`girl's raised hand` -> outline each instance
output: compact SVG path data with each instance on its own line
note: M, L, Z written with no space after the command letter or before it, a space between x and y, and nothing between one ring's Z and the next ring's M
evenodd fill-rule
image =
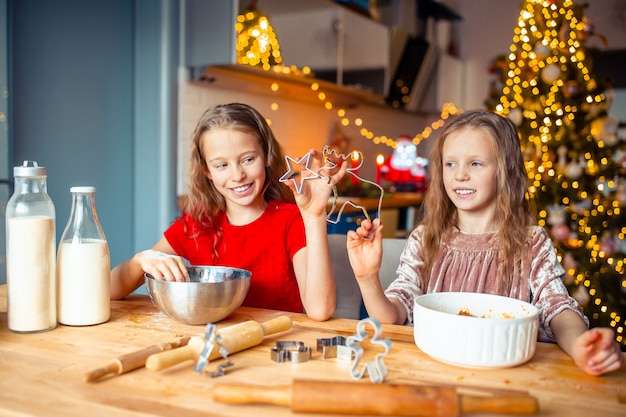
M309 159L308 170L302 170L301 174L302 178L298 179L303 183L299 194L293 181L287 181L286 184L294 193L296 202L302 213L317 217L326 215L326 208L334 186L342 179L346 172L347 168L347 161L343 161L340 166L335 167L329 162L324 161L322 154L313 149L309 151Z
M367 219L362 221L359 227L354 231L347 231L347 248L350 262L356 279L359 280L374 277L378 280L378 275L382 261L382 232L383 226L380 222L380 219L375 219L371 221Z

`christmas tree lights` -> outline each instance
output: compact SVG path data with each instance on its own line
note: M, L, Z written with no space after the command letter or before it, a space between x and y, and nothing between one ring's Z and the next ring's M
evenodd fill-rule
M237 17L237 22L235 28L237 32L236 50L237 52L237 62L244 65L259 66L265 70L269 70L274 65L280 64L282 61L279 45L275 32L269 22L268 18L257 9L252 6Z
M623 162L624 144L617 135L617 122L609 115L611 90L608 82L594 78L591 59L585 47L588 37L593 35L593 26L584 16L584 6L575 4L570 0L524 0L522 6L509 53L496 62L496 84L487 105L493 110L511 119L518 127L530 182L529 197L538 209L539 223L551 232L559 257L567 272L566 283L572 294L583 307L593 326L609 326L615 328L617 340L626 346L626 279L624 275L626 220L626 191L626 172Z

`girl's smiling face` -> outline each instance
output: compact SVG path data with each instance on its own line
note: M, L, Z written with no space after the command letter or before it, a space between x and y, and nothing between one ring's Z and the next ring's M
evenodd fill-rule
M464 128L450 134L445 140L442 150L443 183L448 196L457 208L459 216L459 221L463 224L465 219L475 221L481 219L478 223L488 228L494 217L496 201L497 173L497 164L496 155L491 140L483 130L474 128Z
M213 183L216 188L225 198L229 217L236 208L246 207L264 210L266 204L263 197L263 193L266 176L266 156L258 139L254 134L231 129L214 129L203 133L201 140L201 148L206 164L207 170L206 175Z

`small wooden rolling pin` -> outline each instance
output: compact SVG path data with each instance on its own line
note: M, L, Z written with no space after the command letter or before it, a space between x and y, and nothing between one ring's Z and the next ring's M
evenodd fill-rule
M178 348L186 346L190 339L188 335L171 342L162 342L137 351L120 356L105 366L91 371L85 375L85 382L92 382L97 381L109 375L119 375L144 366L147 358L156 353Z
M233 325L219 330L217 332L221 338L221 346L227 350L229 355L260 344L263 340L264 336L288 330L292 327L292 319L288 316L280 316L262 323L252 320ZM146 368L153 371L159 371L188 360L197 360L205 344L204 338L195 336L191 338L189 342L186 346L175 349L154 354L148 357L145 364ZM213 349L209 357L209 361L220 358L219 346L214 342Z
M239 384L216 384L212 390L212 397L214 401L233 404L269 404L290 407L293 412L339 414L394 416L443 417L455 417L467 413L496 413L524 415L538 413L538 404L534 397L524 395L516 396L482 397L457 394L456 388L444 387L362 383L348 382L301 380L294 380L292 386L266 386Z

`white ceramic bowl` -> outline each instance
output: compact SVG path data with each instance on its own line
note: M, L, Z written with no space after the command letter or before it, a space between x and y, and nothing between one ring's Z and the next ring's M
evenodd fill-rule
M474 368L500 368L516 366L530 360L535 353L538 329L538 309L531 304L512 298L487 294L475 293L449 292L447 293L433 293L420 296L416 299L414 309L414 336L416 345L424 352L436 360L458 366Z

